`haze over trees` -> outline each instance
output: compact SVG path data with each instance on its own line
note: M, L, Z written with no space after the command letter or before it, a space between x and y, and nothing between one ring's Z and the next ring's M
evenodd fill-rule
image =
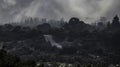
M92 25L88 24L76 17L72 17L68 22L66 22L62 20L58 21L53 21L52 19L52 24L48 21L45 19L41 21L31 18L27 20L27 19L23 22L20 24L8 24L0 25L0 44L2 49L4 46L4 50L0 50L0 55L4 61L4 63L0 58L0 62L2 62L0 65L7 67L4 65L7 65L11 67L15 67L14 64L18 64L19 66L19 62L24 67L24 65L34 64L33 65L32 67L34 67L35 61L37 62L61 62L72 63L76 62L83 63L94 63L98 62L105 63L114 64L118 64L120 61L119 62L120 56L120 51L119 53L120 47L120 23L119 18L117 15L113 18L112 22L108 22L104 23L105 22L99 22L94 25ZM62 48L57 48L57 45L55 46L52 45L49 39L52 39L52 42L54 39L54 44L58 44L62 46ZM45 35L52 37L47 39L49 40L46 40ZM25 60L29 60L30 59L34 60L34 61L30 61L28 62ZM33 25L32 27L32 23L36 23L36 25ZM17 56L11 56L11 54ZM22 62L23 60L26 61L26 62ZM40 22L43 22L41 25ZM10 63L10 65L6 64L9 63ZM20 58L16 57L19 56ZM28 25L23 25L26 24Z

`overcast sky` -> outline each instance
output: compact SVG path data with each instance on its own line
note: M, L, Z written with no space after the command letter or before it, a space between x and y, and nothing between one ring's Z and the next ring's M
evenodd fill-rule
M108 17L108 19L117 14L119 15L120 13L120 4L119 6L120 0L0 0L0 23L6 23L10 21L12 22L13 21L19 21L26 17L37 17L41 18L56 19L65 18L67 20L72 17L77 17L90 23L95 21L99 20L100 17Z

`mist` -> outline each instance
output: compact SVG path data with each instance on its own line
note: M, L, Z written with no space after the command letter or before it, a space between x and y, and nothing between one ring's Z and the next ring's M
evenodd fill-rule
M100 19L100 17L107 17L108 20L114 16L114 15L118 14L118 15L120 14L119 9L120 5L119 4L119 0L1 0L0 3L0 23L15 22L19 22L25 18L28 17L37 17L41 19L41 18L54 19L58 20L62 18L63 18L68 21L71 17L76 17L81 18L79 19L86 21L84 22L90 23L94 22Z

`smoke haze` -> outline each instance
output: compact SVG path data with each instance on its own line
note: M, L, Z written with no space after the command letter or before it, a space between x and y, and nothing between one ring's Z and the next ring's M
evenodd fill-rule
M119 10L120 6L119 3L120 1L118 0L0 0L0 23L12 22L16 22L20 21L26 17L35 17L51 19L56 19L65 18L67 20L72 17L77 17L85 21L90 23L96 21L101 17L108 17L109 20L112 16L113 16L117 14L120 14L120 8Z

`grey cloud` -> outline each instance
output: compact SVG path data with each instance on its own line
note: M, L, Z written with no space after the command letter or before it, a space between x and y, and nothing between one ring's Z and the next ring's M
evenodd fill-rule
M3 21L3 23L11 21L19 21L26 17L37 17L41 18L56 19L65 18L67 20L71 17L73 16L81 18L81 19L86 21L87 22L93 22L97 20L101 17L106 16L104 17L108 17L108 19L112 17L112 16L116 14L120 14L120 7L119 3L120 1L118 0L6 0L6 2L5 4L4 0L1 0L0 5L0 20L1 24ZM4 9L5 5L7 3L11 4L12 5L7 5L6 9L5 7Z

